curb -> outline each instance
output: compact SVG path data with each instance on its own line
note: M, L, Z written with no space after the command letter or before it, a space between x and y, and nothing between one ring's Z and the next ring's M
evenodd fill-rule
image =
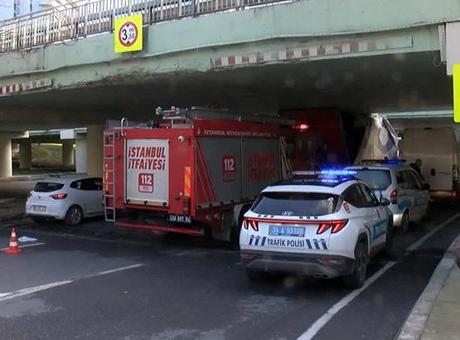
M437 266L423 292L417 301L401 329L395 339L400 340L419 340L423 334L425 327L434 303L451 272L454 267L458 257L455 254L455 249L460 243L460 234L452 243Z

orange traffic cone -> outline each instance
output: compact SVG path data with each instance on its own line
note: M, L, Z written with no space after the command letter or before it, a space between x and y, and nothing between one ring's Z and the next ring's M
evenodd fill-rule
M4 252L7 254L18 254L22 252L22 248L21 250L18 245L15 227L13 227L12 230L10 239L9 246Z

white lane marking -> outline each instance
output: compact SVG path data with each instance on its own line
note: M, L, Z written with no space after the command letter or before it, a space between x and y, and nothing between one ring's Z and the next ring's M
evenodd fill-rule
M31 287L12 292L8 293L2 293L4 296L0 298L0 302L1 302L19 297L32 294L38 292L50 289L56 287L68 284L72 282L71 280L65 280L67 281L62 281L45 284L33 287Z
M302 335L298 337L298 340L310 340L342 309L350 303L366 289L376 280L397 263L398 262L390 262L382 268L367 280L363 286L363 287L348 294L334 305L323 315L312 324ZM440 224L434 229L407 248L408 251L413 251L417 249L430 237L435 233L459 217L460 217L460 213L457 213L446 221Z
M109 274L121 271L137 268L146 265L144 264L133 264L135 265L131 265L114 269L100 272L94 275L89 275L89 277L106 275Z
M36 293L42 291L61 286L69 284L76 281L80 279L87 279L101 276L106 275L113 273L127 270L140 267L146 264L136 264L128 266L112 269L113 270L102 271L95 274L88 275L78 279L61 281L49 283L33 287L26 288L16 291L5 293L0 293L0 303L4 301L10 300L15 298L24 296Z
M407 251L412 251L416 250L429 238L438 231L443 228L448 224L460 217L460 213L457 213L447 220L439 225L428 233L422 237L413 244L407 248Z
M350 303L366 289L381 276L388 270L396 264L396 262L388 262L384 267L367 279L364 285L359 289L355 290L347 295L335 304L324 314L311 325L302 335L297 338L299 340L310 340L342 309Z
M26 248L40 246L45 245L45 243L33 243L35 244L31 244L23 245L19 246L19 248ZM0 251L4 251L10 248L8 247L0 249Z
M405 322L397 338L399 340L416 340L421 338L424 332L425 326L434 303L448 277L455 265L456 257L453 251L456 242L460 241L460 235L452 243L437 266L422 294L417 301Z

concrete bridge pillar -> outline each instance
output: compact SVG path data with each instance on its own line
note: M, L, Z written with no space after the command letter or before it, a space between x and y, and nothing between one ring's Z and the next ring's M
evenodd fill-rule
M75 154L75 163L76 173L87 173L87 153L86 138L79 138L75 139L75 147L76 145Z
M0 177L8 177L12 176L12 145L11 140L12 136L7 133L0 133Z
M104 125L91 125L87 127L86 141L87 145L87 171L88 175L102 177L103 168L103 135Z
M21 139L19 143L20 147L19 148L19 168L22 169L30 169L32 165L32 153L31 142L29 138L25 138L27 139Z
M71 167L74 163L74 147L73 149L74 144L74 140L70 139L67 139L62 141L62 154L63 166L67 168Z

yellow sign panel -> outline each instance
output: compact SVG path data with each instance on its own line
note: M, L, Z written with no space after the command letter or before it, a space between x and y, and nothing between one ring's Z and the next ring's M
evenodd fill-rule
M120 53L138 51L142 50L143 46L143 25L142 21L143 21L142 15L133 15L128 17L116 18L115 20L114 43L114 48L116 53Z
M454 122L459 123L460 123L460 64L454 64L453 67L453 82L454 96L453 94L454 100Z

